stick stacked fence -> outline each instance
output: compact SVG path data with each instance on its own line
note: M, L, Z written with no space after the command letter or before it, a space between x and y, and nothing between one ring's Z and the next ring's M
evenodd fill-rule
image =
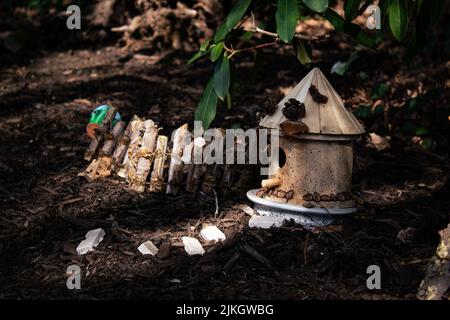
M142 119L135 115L127 125L123 121L119 121L110 129L116 112L116 108L110 108L101 125L85 154L84 159L90 162L83 174L88 179L94 180L111 176L120 177L127 182L130 190L141 193L146 192L163 193L175 195L183 188L189 192L203 191L209 192L218 186L222 188L231 187L234 179L238 176L233 165L223 165L185 164L183 160L192 159L195 151L202 152L206 145L191 142L187 146L188 125L184 124L175 131L172 138L159 134L160 129L151 119ZM242 181L234 181L239 185ZM249 175L241 175L246 178Z

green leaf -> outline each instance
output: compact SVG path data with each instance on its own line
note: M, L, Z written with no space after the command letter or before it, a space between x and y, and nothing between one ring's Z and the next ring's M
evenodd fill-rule
M277 33L283 42L289 43L294 35L298 17L299 17L299 12L296 0L278 0L278 4L276 14L276 19Z
M237 24L242 18L245 13L251 2L251 0L239 0L229 13L226 19L226 24L228 28L230 32Z
M420 141L420 146L423 148L428 150L433 148L434 143L432 139L430 138L426 138Z
M187 63L188 64L190 64L194 62L206 54L206 52L199 51L197 52L191 57Z
M299 39L294 39L293 42L294 50L296 54L297 59L304 65L309 65L312 61L310 57L311 55L311 51L309 46L303 41Z
M200 49L201 52L205 52L207 50L210 43L210 40L209 39L207 40L203 43L201 44Z
M360 0L346 0L344 5L345 15L346 20L351 21L358 15Z
M337 31L343 32L348 34L358 41L359 43L368 47L374 47L375 43L375 39L371 37L364 32L359 25L349 22L343 19L337 12L332 9L328 8L323 15L333 26Z
M219 58L220 58L221 55L224 47L224 43L222 42L221 42L217 44L212 46L210 57L211 61L214 62Z
M391 0L379 0L379 6L381 11L381 15L384 16L387 12L387 10L390 4Z
M391 31L394 36L398 41L402 41L405 37L407 30L408 24L407 17L407 13L406 0L393 0L388 9L389 19L389 24Z
M380 84L373 88L371 96L372 99L377 99L386 96L389 91L389 85L386 83L380 83Z
M254 33L250 31L246 31L245 34L244 32L240 38L242 38L240 39L246 42L250 40L251 40L252 36L253 38Z
M358 74L359 78L363 81L367 81L369 79L369 75L365 72L364 71L360 71Z
M221 59L216 62L214 72L214 89L218 97L223 100L228 92L230 83L230 67L228 57L224 54Z
M345 32L345 25L346 23L344 19L335 11L331 9L328 9L324 14L324 16L333 26L336 30L343 32Z
M356 39L358 43L367 47L372 48L374 47L376 43L376 39L375 39L371 37L363 31L362 30L358 30L358 31L356 34Z
M329 5L328 0L303 0L304 3L310 10L321 13L325 12Z
M217 43L225 39L225 38L228 33L228 29L226 23L227 22L223 22L216 31L214 38L214 42Z
M357 118L360 119L366 119L372 116L373 115L372 108L369 106L364 105L360 105L355 111L354 113Z
M217 43L225 39L226 35L233 29L242 18L249 6L252 0L239 0L227 16L224 22L220 26L217 30L214 37L214 41Z
M415 135L419 136L426 135L430 133L428 129L424 127L417 127L415 131Z
M217 102L218 98L215 92L214 87L213 80L211 79L203 93L201 98L197 106L195 114L195 121L202 121L203 127L205 130L208 128L215 117L216 113Z

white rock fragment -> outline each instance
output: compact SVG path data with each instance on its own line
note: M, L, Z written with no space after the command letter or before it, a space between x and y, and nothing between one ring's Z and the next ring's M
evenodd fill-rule
M153 243L152 241L148 240L140 245L138 248L138 249L142 254L143 255L151 255L153 256L157 254L159 250Z
M226 238L225 234L215 226L210 226L203 228L200 233L201 237L206 241L216 241L216 242L220 241L224 241Z
M259 228L268 229L272 227L281 227L286 219L282 217L266 216L252 216L250 220L249 221L249 227L252 228Z
M240 208L242 211L250 216L254 216L259 214L254 210L254 209L249 206L245 204L244 204L240 206Z
M194 139L194 146L197 148L201 148L206 145L206 140L202 137L198 137Z
M205 251L200 243L197 239L189 237L182 237L182 243L183 241L185 251L189 254L187 255L202 255L206 252Z
M97 229L91 230L86 233L85 238L83 241L81 241L76 250L79 255L83 255L89 252L94 250L94 247L98 246L98 245L103 239L105 235L105 231L101 228Z
M390 148L390 137L388 136L383 137L374 133L369 133L373 146L376 150L381 151L385 149Z
M184 163L190 163L192 154L192 150L194 146L194 144L195 143L191 142L183 148L183 152L181 158L180 156L180 161Z

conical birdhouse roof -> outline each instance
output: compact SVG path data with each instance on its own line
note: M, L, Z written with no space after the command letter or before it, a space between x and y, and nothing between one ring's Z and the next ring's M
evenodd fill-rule
M352 138L365 132L363 127L351 112L346 109L342 100L335 90L320 70L319 68L314 68L278 103L277 108L274 114L264 117L260 122L260 126L268 128L279 129L281 134L280 124L287 120L282 111L287 101L292 98L304 103L306 112L305 117L299 120L308 126L308 130L306 134L297 135L300 137L314 139L315 135L335 139L341 136L344 138ZM314 85L320 93L328 98L326 103L321 104L315 101L309 91L311 85Z

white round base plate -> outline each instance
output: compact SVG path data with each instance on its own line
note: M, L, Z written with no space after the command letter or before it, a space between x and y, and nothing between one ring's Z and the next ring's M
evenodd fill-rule
M265 199L257 196L256 193L259 189L252 189L247 192L247 198L253 202L257 204L263 205L269 207L280 210L284 210L293 213L310 213L314 214L335 215L344 215L356 212L357 208L353 207L347 208L307 208L300 205L294 205L286 203L282 203L274 201L269 199Z
M261 197L256 196L257 189L247 191L247 196L251 201L255 203L254 208L260 215L272 216L285 218L287 220L293 220L298 223L308 227L323 227L329 225L334 222L336 218L340 218L346 215L357 211L355 207L349 208L305 208L303 206L277 202L272 200L260 198Z

